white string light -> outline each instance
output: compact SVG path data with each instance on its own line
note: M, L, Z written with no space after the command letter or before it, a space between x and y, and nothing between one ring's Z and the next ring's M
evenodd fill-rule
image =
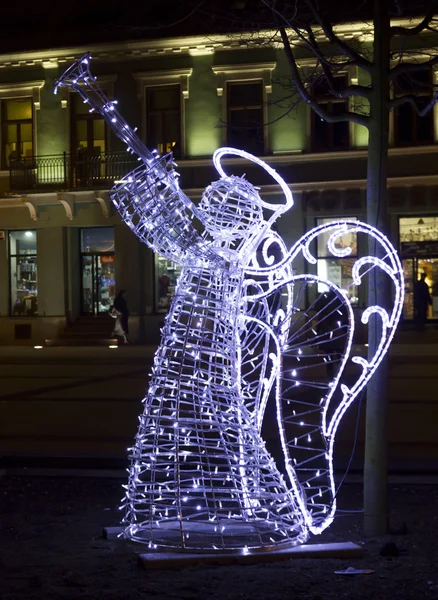
M402 310L404 287L401 263L389 240L369 225L355 221L330 222L315 228L287 249L280 235L271 229L276 220L293 206L292 192L282 178L263 161L243 151L230 148L217 149L212 159L221 178L207 187L197 208L181 190L171 153L162 157L147 149L102 92L89 71L89 54L72 65L55 85L73 87L140 159L141 165L116 184L109 195L124 221L152 250L182 266L170 310L166 316L134 445L130 450L130 464L122 509L124 536L148 544L149 549L170 548L193 551L239 550L245 554L256 548L270 548L303 543L311 533L318 534L333 521L336 508L333 466L335 437L343 415L371 377L388 349ZM315 265L312 245L328 232L327 252L339 259L351 256L351 247L342 243L343 236L372 237L381 254L352 259L351 285L359 286L374 269L390 279L392 299L385 308L371 305L362 314L362 324L367 327L371 318L380 322L380 338L374 357L366 359L353 353L356 332L354 312L345 289L311 274L295 274L297 257ZM224 155L235 155L261 166L281 186L286 200L283 204L268 204L245 178L225 174L220 161Z

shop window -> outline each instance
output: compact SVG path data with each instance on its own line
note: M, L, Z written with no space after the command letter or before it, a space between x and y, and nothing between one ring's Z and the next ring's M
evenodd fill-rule
M115 292L115 258L114 227L102 227L100 228L87 228L81 229L81 313L87 315L95 315L108 312L114 302Z
M156 254L155 259L156 292L156 308L157 312L168 312L175 290L176 282L181 270L180 266Z
M357 233L348 233L338 238L335 245L340 248L351 247L351 253L348 258L339 258L333 257L326 244L333 233L333 229L317 236L317 272L319 278L332 282L342 289L345 289L352 305L357 305L359 300L357 286L353 284L352 273L352 269L357 257ZM317 220L317 226L338 220L334 218L322 218ZM320 283L317 291L321 293L326 291L327 287ZM357 219L354 217L347 217L346 219L352 221Z
M350 142L349 125L348 121L334 122L334 123L326 121L313 111L311 111L311 150L314 152L322 152L346 150L350 149ZM312 95L317 101L330 115L337 116L341 115L348 110L348 101L344 99L339 99L332 96L325 79L313 85L310 91ZM340 89L348 84L348 76L344 75L335 77L335 88Z
M418 216L416 217L404 217L399 219L400 239L401 243L432 241L438 242L438 216Z
M403 259L405 286L404 309L403 317L411 321L415 316L415 297L416 283L421 277L422 272L426 274L426 282L429 288L432 299L432 305L428 307L428 319L438 319L438 216L413 216L411 217L403 217L399 219L400 246Z
M263 104L263 82L261 81L231 82L227 82L227 145L243 149L256 155L264 155L264 149Z
M36 230L29 230L27 231L11 231L9 235L10 279L11 314L14 316L33 316L37 315L37 261Z
M2 146L1 163L2 169L8 169L12 166L19 164L31 163L33 154L33 115L32 98L26 98L6 99L1 101L2 133Z
M181 157L181 93L179 85L168 85L146 88L146 145L151 149L156 149L160 155L172 151L176 158Z
M113 227L98 227L94 228L85 228L81 229L81 253L107 253L114 252L115 245L114 238L114 231Z
M394 113L394 126L395 144L399 146L404 146L430 144L434 143L434 133L433 110L431 110L424 116L419 116L415 109L412 105L405 103L395 108ZM415 71L408 75L404 74L399 76L394 83L394 97L414 93L418 100L421 107L425 107L430 101L433 95L432 72L428 67L423 70Z

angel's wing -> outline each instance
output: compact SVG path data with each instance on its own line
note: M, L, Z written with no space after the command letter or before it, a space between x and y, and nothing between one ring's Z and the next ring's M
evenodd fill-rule
M281 353L281 346L288 334L289 322L286 315L291 313L292 268L290 261L278 270L276 265L285 261L287 257L287 249L281 237L276 232L270 232L260 244L258 252L254 254L252 261L249 266L243 288L244 304L238 330L238 342L240 385L240 392L250 413L260 429L263 421L266 405L273 386L278 377ZM256 271L261 268L268 269L258 276Z
M297 275L278 281L263 292L252 296L252 303L265 302L275 291L287 287L290 297L283 319L268 326L273 346L277 347L277 354L272 353L276 381L275 392L276 416L282 453L282 465L288 476L308 527L314 533L319 533L331 523L336 509L333 463L334 444L338 427L345 412L367 383L388 349L401 313L403 298L403 272L395 250L385 237L369 225L355 221L345 221L326 224L311 231L295 244L283 262L276 265L277 273L301 254L308 263L317 263L310 250L310 244L321 235L327 240L328 254L341 259L349 256L352 249L339 243L342 237L352 233L365 239L357 246L365 247L370 239L374 239L375 251L373 255L351 259L351 285L363 286L376 270L391 283L390 297L385 307L370 306L363 311L361 318L363 326L373 326L379 338L374 354L367 359L360 355L356 345L357 319L348 298L348 285L342 289L330 281L324 281L315 275ZM254 269L260 277L268 276L268 270ZM268 415L271 409L269 405L264 412Z
M329 441L322 425L324 410L328 402L332 401L345 370L354 331L354 318L351 306L344 292L332 283L308 276L296 276L294 287L294 309L287 342L283 348L281 381L276 399L277 420L285 470L288 474L309 528L315 533L327 524L332 512L335 493ZM314 298L309 303L308 297Z

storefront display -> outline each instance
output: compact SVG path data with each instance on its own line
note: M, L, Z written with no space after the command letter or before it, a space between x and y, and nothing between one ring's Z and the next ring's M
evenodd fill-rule
M330 231L318 237L317 252L318 256L317 269L318 277L326 281L330 281L346 291L352 305L358 304L359 300L358 295L357 286L353 284L352 273L352 267L355 261L357 254L357 235L354 233L347 234L337 239L334 246L338 249L347 248L351 248L351 253L348 258L334 258L329 253L328 246ZM317 225L321 225L333 222L337 219L331 218L321 218L317 220ZM326 291L327 287L320 283L317 288L320 293ZM348 220L352 221L356 220L355 217L348 217Z
M156 255L155 258L155 270L156 292L156 308L157 312L165 312L169 309L174 292L177 279L181 271L181 267L170 261L160 256Z
M427 319L438 319L438 217L434 216L401 217L399 221L401 255L403 259L403 265L405 280L405 296L403 316L405 320L415 320L415 294L416 282L420 280L422 273L426 275L425 280L432 298L432 303L428 308Z
M38 311L37 300L37 263L36 230L28 231L10 231L9 236L10 273L11 311L12 316L36 316Z

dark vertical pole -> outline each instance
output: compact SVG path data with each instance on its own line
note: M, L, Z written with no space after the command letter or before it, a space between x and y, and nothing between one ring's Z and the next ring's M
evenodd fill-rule
M389 234L387 202L387 174L389 123L389 80L388 76L390 59L389 48L390 22L388 12L387 0L374 0L374 62L372 76L372 92L370 100L370 117L367 180L367 219L369 224L376 227L385 234ZM388 382L389 378L388 359L385 357L367 387L364 480L364 530L367 535L379 535L387 532L388 524L387 485L387 456L388 438L387 425L388 421L389 395ZM376 305L385 307L390 296L389 279L380 269L376 268L369 274L368 287L368 306ZM368 348L370 357L374 356L381 334L381 321L379 317L371 317L369 324ZM369 249L370 255L376 255L381 249L370 239Z

